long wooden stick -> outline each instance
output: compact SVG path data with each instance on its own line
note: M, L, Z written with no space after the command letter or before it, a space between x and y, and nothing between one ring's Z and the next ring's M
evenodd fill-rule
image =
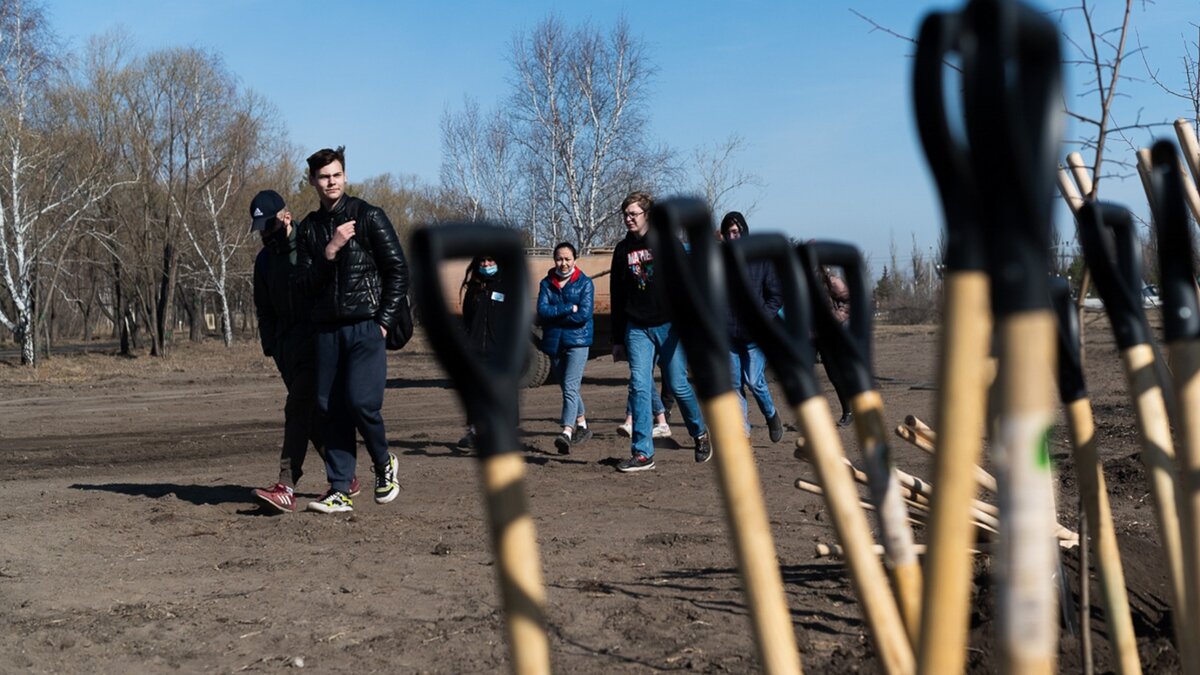
M764 673L801 673L801 666L792 621L786 602L779 565L762 494L760 481L750 444L744 432L743 418L737 396L732 390L701 403L713 446L721 492L743 580L753 628L758 641Z
M1155 513L1172 593L1171 598L1173 626L1177 636L1187 636L1186 608L1182 546L1177 504L1175 455L1163 393L1156 375L1153 350L1149 344L1139 344L1124 351L1121 355L1130 394L1133 401L1142 450L1141 457L1146 468L1155 505ZM1180 643L1181 651L1186 647Z
M482 476L497 567L497 575L507 619L506 623L514 674L548 674L550 670L549 646L545 628L545 597L534 523L528 512L523 484L526 464L521 453L508 452L487 458L481 464Z
M1195 132L1190 121L1185 118L1180 118L1173 122L1186 165L1190 172L1193 184L1200 183L1200 145L1197 141Z
M888 674L912 673L915 669L915 659L897 603L891 592L884 569L872 548L874 544L864 511L859 505L857 489L841 463L844 452L826 400L821 396L815 396L797 405L796 413L803 435L807 440L806 447L820 482L825 491L826 502L836 534L846 549L846 564L849 569L851 582L861 605L865 622L871 634L885 670Z
M1054 487L1047 444L1055 407L1053 378L1057 346L1057 325L1055 315L1048 309L1014 313L1002 319L999 330L1000 375L997 381L999 412L991 446L1003 477L998 494L1001 514L1001 556L998 568L1002 644L1006 671L1018 673L1053 673L1057 652L1059 624L1055 575L1058 565L1054 533L1055 520Z
M1109 639L1116 657L1117 672L1123 675L1134 675L1141 672L1121 561L1102 466L1098 458L1091 404L1088 398L1081 398L1068 404L1067 411L1077 476L1088 528L1088 534L1095 547L1106 621L1109 631ZM1089 632L1086 622L1082 630Z
M1183 635L1196 636L1200 623L1200 340L1180 340L1169 344L1171 368L1182 417L1179 434L1181 445L1178 458L1182 559L1184 570L1186 613L1187 626ZM1196 669L1200 671L1200 649L1193 643L1192 661Z
M896 434L916 447L931 455L937 456L936 448L937 434L923 424L920 420L910 415L906 419L906 426L921 425L926 430L922 432L914 428L910 431L900 427L896 429ZM976 464L973 469L976 481L979 486L993 493L998 491L997 479L990 473ZM910 419L914 423L907 423Z
M883 545L889 553L892 574L901 611L910 640L915 644L920 630L920 606L922 594L922 581L920 563L912 548L914 543L912 531L905 520L907 512L901 500L899 484L890 461L891 454L888 447L882 412L882 399L876 390L867 390L853 397L851 401L857 435L863 455L872 500L876 505Z

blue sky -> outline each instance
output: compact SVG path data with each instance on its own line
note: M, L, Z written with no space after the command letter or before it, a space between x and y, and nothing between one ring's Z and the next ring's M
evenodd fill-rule
M851 7L896 31L913 36L925 12L958 5L896 0L733 2L661 0L637 3L613 0L561 3L538 0L449 2L367 1L332 3L260 0L124 0L118 3L52 0L46 4L56 31L68 44L79 48L93 34L124 26L139 52L170 46L195 46L218 51L244 84L277 103L292 141L305 150L345 143L351 180L385 172L414 174L431 183L437 180L440 162L439 118L469 94L487 109L504 97L509 72L505 51L515 31L527 30L553 10L569 24L587 21L604 28L623 15L648 45L649 57L658 67L650 109L651 137L683 151L739 134L747 143L737 163L767 183L749 220L754 230L781 230L795 236L845 239L862 247L878 276L894 238L904 259L914 238L926 250L936 245L941 216L915 133L909 97L911 45L872 29L850 11ZM1155 5L1136 2L1133 16L1148 58L1172 84L1181 83L1185 35L1194 43L1200 11L1192 1L1160 0ZM1122 85L1130 96L1119 101L1119 122L1171 120L1190 113L1188 103L1161 94L1148 83L1141 57L1132 57L1123 72L1139 80ZM1135 179L1105 185L1102 195L1146 212L1139 182ZM1103 9L1095 19L1098 26L1117 25L1116 0L1097 0ZM1067 69L1068 92L1074 105L1083 72ZM1064 209L1057 210L1060 229L1071 227ZM1111 152L1131 158L1129 148L1114 143ZM1046 10L1065 6L1065 1L1035 3ZM1144 132L1133 141L1149 145ZM1067 138L1079 133L1069 124Z

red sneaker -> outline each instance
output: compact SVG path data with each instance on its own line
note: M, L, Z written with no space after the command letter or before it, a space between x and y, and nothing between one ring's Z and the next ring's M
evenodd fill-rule
M351 497L355 497L359 495L360 491L360 485L357 476L354 476L352 479L349 490L347 494Z
M255 489L252 491L255 498L280 512L289 513L296 511L296 503L293 489L288 487L281 483L278 483L268 489Z

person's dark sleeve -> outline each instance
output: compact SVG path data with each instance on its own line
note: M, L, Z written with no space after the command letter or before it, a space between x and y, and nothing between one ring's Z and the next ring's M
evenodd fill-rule
M292 270L289 282L293 290L304 298L313 299L329 284L333 277L336 261L327 261L324 256L323 245L318 241L313 228L302 222L297 235L297 260L295 268ZM322 250L314 253L313 248L320 245Z
M273 356L276 337L277 321L266 278L268 271L269 261L265 250L259 253L255 260L253 286L253 294L262 350L265 356Z
M614 251L610 268L610 276L611 326L612 332L611 337L613 345L624 345L627 320L625 309L626 302L624 246L619 243Z
M370 239L370 247L380 279L381 289L380 307L375 316L375 321L386 328L394 325L401 307L401 300L407 296L409 288L409 273L403 249L396 232L385 212L381 208L371 207L367 214L367 234Z
M765 266L765 274L763 280L762 294L763 296L763 310L766 316L771 318L775 317L779 310L783 305L783 296L781 283L776 273L773 265L767 263Z

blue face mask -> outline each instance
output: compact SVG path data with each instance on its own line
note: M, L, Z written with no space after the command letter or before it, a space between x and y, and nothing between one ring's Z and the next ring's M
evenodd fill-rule
M481 274L486 277L493 277L498 271L498 265L480 265L478 269Z

